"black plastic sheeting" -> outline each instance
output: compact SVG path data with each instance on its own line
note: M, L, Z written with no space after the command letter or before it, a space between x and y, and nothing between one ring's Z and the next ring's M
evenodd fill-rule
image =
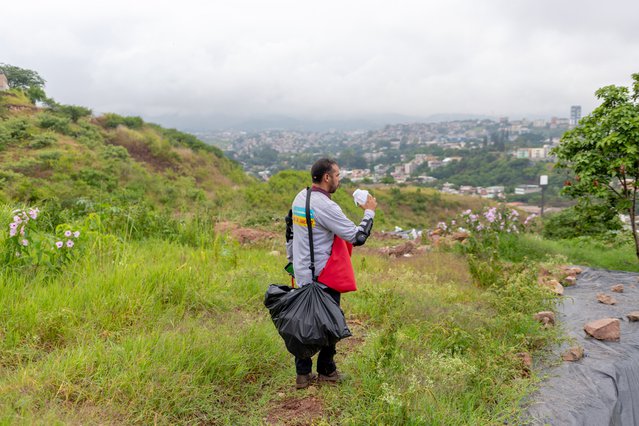
M539 391L533 395L527 411L531 425L579 425L594 426L617 425L630 426L639 425L639 322L629 322L626 315L633 311L639 311L639 274L633 273L582 268L584 272L577 276L577 285L564 289L564 295L558 307L557 320L573 341L562 346L561 351L576 343L583 347L585 355L582 360L574 362L564 362L548 371L549 377L541 383ZM621 335L619 342L606 342L587 337L583 329L585 323L602 318L619 318L621 322ZM605 293L617 299L617 305L607 305L597 302L596 293ZM624 293L615 293L609 289L616 284L624 284Z

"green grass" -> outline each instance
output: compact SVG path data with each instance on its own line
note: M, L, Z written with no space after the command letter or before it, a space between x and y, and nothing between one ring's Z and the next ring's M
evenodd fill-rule
M505 259L515 262L519 262L526 258L539 261L544 261L550 256L563 256L567 263L606 269L639 272L639 261L636 257L634 243L630 240L631 236L626 233L616 238L607 241L590 237L560 240L547 240L536 234L506 235L500 246L500 253Z
M37 269L5 270L0 277L0 423L47 424L89 423L182 424L263 424L273 409L286 400L309 397L306 391L295 392L292 385L295 375L292 356L288 354L261 302L268 283L287 281L282 269L285 259L268 254L275 246L244 248L220 238L210 249L185 247L171 241L152 240L124 243L91 253L55 276ZM341 387L321 387L314 395L324 405L316 421L337 424L489 424L516 417L520 400L534 382L521 377L521 367L513 354L542 347L555 333L542 330L530 314L553 305L547 294L519 273L504 289L485 291L472 286L463 258L451 253L431 253L418 258L394 260L363 253L353 258L361 290L343 296L343 307L356 334L352 340L338 344L340 368L353 377Z

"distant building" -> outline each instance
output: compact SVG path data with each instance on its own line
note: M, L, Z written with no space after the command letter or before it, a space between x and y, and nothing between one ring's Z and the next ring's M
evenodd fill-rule
M530 153L529 149L525 148L520 148L522 149L517 149L514 153L514 154L517 159L529 159L530 157Z
M546 151L542 148L530 148L530 159L534 161L537 160L541 160L546 158Z
M449 164L453 162L457 162L462 160L464 158L456 156L454 157L448 157L443 159L442 162L443 165Z
M573 105L575 106L571 106L570 115L570 120L569 124L571 127L575 127L578 123L581 118L581 106L577 105Z
M443 164L443 162L438 160L431 160L433 161L428 161L428 168L432 170L442 166Z
M515 194L519 195L523 195L532 193L541 192L541 187L538 185L520 185L515 188Z
M9 89L10 88L6 76L2 73L0 73L0 91L4 91Z
M460 186L459 191L461 194L472 195L470 194L474 194L478 191L477 190L475 187L466 185L462 185L463 186Z
M433 177L424 175L421 175L417 177L417 179L418 181L426 183L432 183L436 181L437 181L437 179Z

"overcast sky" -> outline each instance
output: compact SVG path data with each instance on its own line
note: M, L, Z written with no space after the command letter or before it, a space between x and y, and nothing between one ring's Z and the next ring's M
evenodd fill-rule
M3 3L0 12L0 61L38 71L47 81L46 92L60 103L84 105L98 113L110 111L164 123L196 123L201 129L224 118L232 119L282 115L305 120L348 119L393 114L417 117L448 113L519 117L569 116L570 105L582 105L585 114L596 106L595 89L610 84L630 85L630 74L639 71L639 1L564 0L494 0L342 1L327 0L314 2L295 0L174 1L116 0L98 2L67 0L49 1L24 0Z

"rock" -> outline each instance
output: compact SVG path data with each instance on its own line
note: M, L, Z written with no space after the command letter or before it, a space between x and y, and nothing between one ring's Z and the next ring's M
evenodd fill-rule
M538 276L543 277L545 277L551 275L550 271L547 269L543 267L540 267L538 274Z
M443 234L444 232L444 230L440 228L436 228L429 234L432 236L436 235L439 236Z
M554 312L550 311L541 311L534 315L534 319L540 322L544 325L554 325L555 323L555 317Z
M562 284L565 286L572 286L576 285L577 281L576 277L572 275L568 275L562 280Z
M611 287L611 291L619 293L623 293L624 292L624 288L623 284L618 284Z
M270 256L276 256L274 257L280 256L280 252L276 250L274 250L270 252L269 253Z
M565 275L570 275L575 276L580 274L583 272L581 268L577 267L563 266L559 268Z
M597 320L585 324L584 331L595 339L607 341L619 341L620 337L620 323L619 319L613 318L605 318Z
M529 353L525 352L521 352L516 354L516 356L520 359L522 367L522 376L525 377L529 377L532 366L532 357Z
M389 255L393 255L396 257L400 257L410 253L415 249L415 245L413 242L407 241L406 243L390 248L389 253Z
M564 288L558 281L554 279L550 279L550 280L543 281L542 284L543 285L548 288L554 293L558 295L563 295L564 289Z
M639 321L639 311L634 311L627 314L627 318L632 322Z
M562 354L562 358L564 361L568 361L572 362L577 361L583 358L584 354L584 350L582 347L578 346L574 346Z
M616 299L615 299L611 296L607 295L603 293L598 293L597 296L597 300L601 303L609 305L613 305L617 303Z
M471 235L467 232L461 231L456 231L458 232L454 232L451 236L452 240L461 242L469 238L470 236Z

